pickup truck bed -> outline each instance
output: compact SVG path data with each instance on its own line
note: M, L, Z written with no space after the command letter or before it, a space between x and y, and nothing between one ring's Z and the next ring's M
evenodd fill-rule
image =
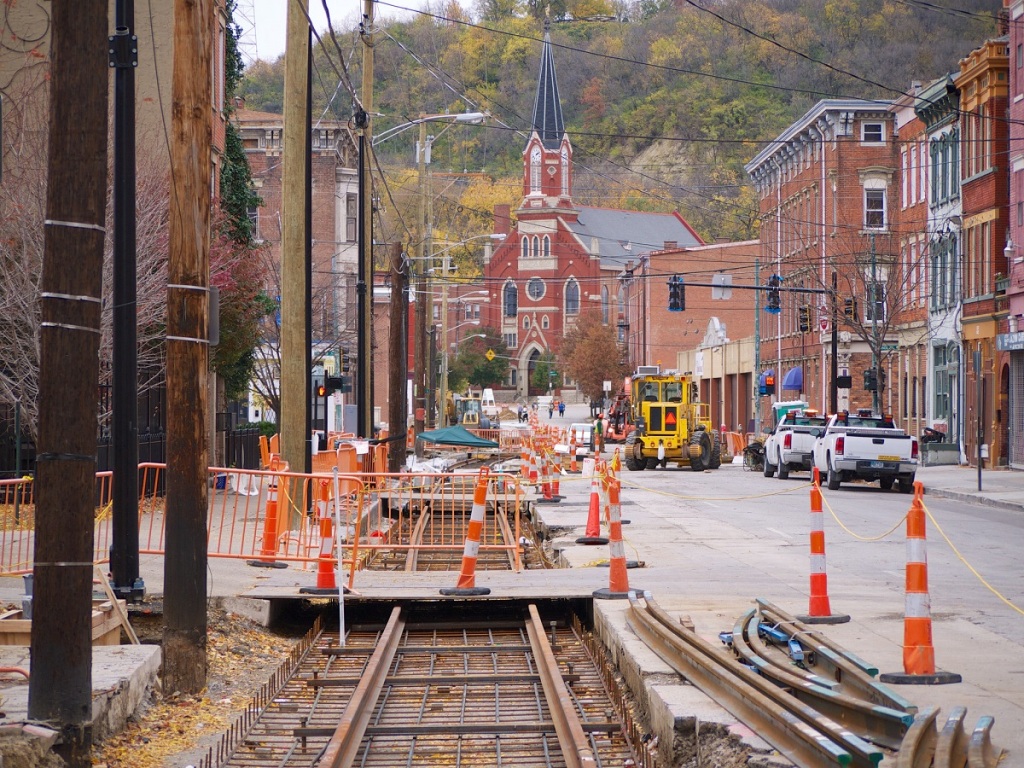
M891 489L897 482L901 493L912 493L917 464L918 450L916 438L895 427L891 421L876 417L855 418L851 416L845 420L835 417L830 420L825 432L816 442L814 448L814 461L819 470L826 475L829 490L837 490L841 482L854 479L877 481L883 489Z

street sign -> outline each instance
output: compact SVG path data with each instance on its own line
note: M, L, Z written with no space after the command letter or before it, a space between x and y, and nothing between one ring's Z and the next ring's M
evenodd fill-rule
M488 349L485 355L486 358L489 362L493 360L496 356L495 351L494 353L493 349Z
M712 300L727 300L731 298L732 292L731 286L732 284L732 275L728 274L715 274L712 278Z
M609 380L604 380L603 383L603 391L608 392L610 392L612 387L612 382Z

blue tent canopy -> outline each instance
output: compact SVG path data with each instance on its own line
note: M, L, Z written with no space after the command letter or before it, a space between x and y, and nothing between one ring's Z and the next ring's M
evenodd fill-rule
M470 432L460 425L459 425L423 432L418 437L429 443L479 448L498 448L499 443L482 438Z
M789 369L785 374L782 381L782 390L793 390L802 391L802 368L798 366Z

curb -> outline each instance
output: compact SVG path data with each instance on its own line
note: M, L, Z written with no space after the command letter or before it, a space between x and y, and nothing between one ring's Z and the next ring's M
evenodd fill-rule
M1018 502L995 499L975 493L963 492L931 487L925 485L925 496L932 496L944 498L1014 511L1024 512L1024 502Z

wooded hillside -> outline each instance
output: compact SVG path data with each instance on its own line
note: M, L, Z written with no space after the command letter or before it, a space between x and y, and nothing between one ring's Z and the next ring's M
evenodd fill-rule
M982 41L1000 34L998 0L636 0L563 0L551 6L551 33L564 115L575 153L576 183L574 198L580 204L652 210L680 210L705 239L755 237L753 195L741 166L820 98L852 97L891 100L918 81L926 82L958 69L958 61ZM451 187L434 211L438 229L454 233L479 231L494 202L518 203L521 192L522 152L533 109L544 9L536 0L481 0L469 9L450 2L412 16L403 5L379 2L381 14L391 10L412 20L378 19L375 76L375 134L425 114L486 110L494 117L487 125L448 129L433 145L433 174L475 172L487 176ZM325 33L316 51L314 111L347 120L352 111L349 83L358 89L362 51L355 25L335 28L337 47ZM250 66L241 89L249 108L280 112L284 60ZM408 131L376 147L384 169L414 169L415 131ZM401 208L409 173L393 178L395 206ZM414 207L403 215L414 220Z

